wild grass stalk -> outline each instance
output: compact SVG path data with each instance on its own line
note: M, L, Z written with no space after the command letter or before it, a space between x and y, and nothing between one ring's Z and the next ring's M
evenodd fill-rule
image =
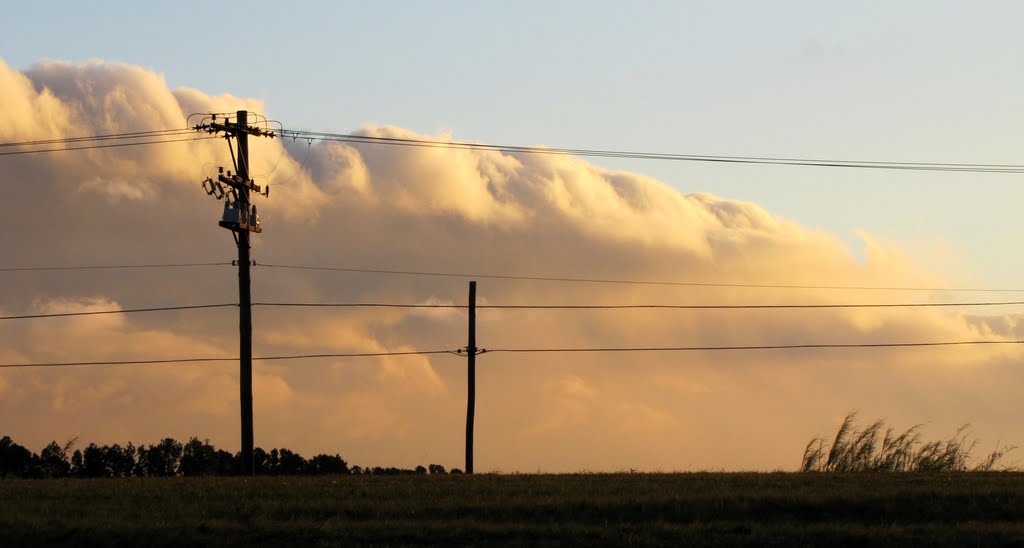
M801 470L807 472L938 472L1007 470L1011 467L999 466L1002 460L1015 446L997 444L994 451L975 461L971 457L979 441L970 437L969 425L961 426L949 439L924 442L920 434L921 425L916 425L900 433L885 425L884 420L877 420L861 430L856 423L857 412L853 411L845 417L830 445L821 437L815 437L806 445L802 460Z

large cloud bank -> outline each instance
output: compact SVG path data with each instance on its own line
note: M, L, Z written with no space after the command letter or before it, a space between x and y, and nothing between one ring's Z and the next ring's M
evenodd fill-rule
M835 237L780 219L754 204L696 192L688 195L640 174L604 170L578 158L262 139L252 142L253 174L273 188L270 200L259 201L266 232L254 238L253 258L262 263L739 283L863 285L932 285L952 282L924 270L894 246L865 234L862 260ZM1015 346L921 349L619 354L487 354L478 362L477 467L483 470L757 469L794 468L809 436L829 431L853 407L902 425L925 421L937 436L971 421L984 442L1020 442L1024 432L1012 414L1023 377ZM231 161L222 140L3 157L0 253L5 266L226 261L236 253L230 235L216 225L221 205L204 195L198 182ZM256 363L255 388L257 445L340 453L356 464L411 466L422 462L461 466L466 364L460 357L440 355ZM984 317L937 309L833 310L636 311L480 311L479 345L488 348L842 343L1019 338L1024 329L1014 315ZM53 439L148 443L164 436L210 438L216 445L237 449L237 365L199 364L1 370L0 431L36 448ZM46 63L21 72L0 63L0 142L184 127L188 113L265 108L257 101L168 87L160 75L137 67L98 62L81 65ZM3 322L0 326L0 363L234 355L238 349L234 309ZM234 269L214 268L0 273L0 312L11 314L236 301ZM465 345L465 313L380 310L258 308L255 312L256 355L454 349ZM609 285L480 280L480 301L497 304L749 303L947 300L949 295ZM466 280L255 268L255 301L463 303ZM421 137L398 127L365 127L368 136Z

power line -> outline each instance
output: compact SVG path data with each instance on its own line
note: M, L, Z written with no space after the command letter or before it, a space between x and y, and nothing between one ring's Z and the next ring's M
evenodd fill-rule
M288 307L311 308L467 308L468 306L464 304L430 304L408 303L374 302L254 302L252 306Z
M904 308L927 307L962 307L1024 305L1024 301L992 301L988 302L976 302L908 303L835 303L813 304L761 304L721 305L717 304L701 305L551 305L477 305L477 308L492 309L560 309L564 310L581 309L672 309L711 310L756 309L825 309L848 308Z
M153 264L127 265L88 265L66 266L21 267L0 267L0 272L37 271L91 270L133 269L172 268L197 267L224 266L233 266L232 262L208 262L206 263L175 263Z
M167 311L206 309L232 307L237 307L238 303L225 303L223 304L191 305L128 309L74 312L36 314L7 316L0 316L0 320L31 319L41 318L66 317L119 314Z
M480 353L614 353L623 352L742 351L803 349L899 348L961 346L974 345L1015 345L1024 344L1024 340L995 341L991 340L975 340L973 341L947 341L904 343L855 343L722 346L656 347L604 347L582 348L506 348L480 349ZM144 360L54 362L38 363L8 363L0 364L0 368L56 367L100 365L134 365L227 362L236 362L237 358L228 357L224 358L191 358ZM355 353L332 353L255 357L251 359L264 361L331 358L351 358L450 354L462 356L463 352L446 350L420 351Z
M992 301L988 302L918 302L896 303L840 303L818 304L477 304L477 308L513 310L605 310L650 309L715 310L751 309L824 308L892 308L1024 305L1024 301ZM44 318L65 318L86 315L120 314L142 312L155 312L175 310L195 310L207 308L226 308L240 305L232 302L228 303L183 305L179 306L158 306L147 308L125 308L113 310L92 310L77 312L62 312L8 315L0 315L0 320L28 320ZM451 308L464 309L470 307L464 304L395 303L373 302L253 302L252 306L320 308Z
M104 144L90 145L77 147L55 148L13 151L7 152L0 152L0 156L6 156L30 154L59 152L123 147L145 145L161 144L190 141L196 141L212 139L217 139L220 137L210 136L195 136L185 138L130 142L124 143Z
M10 363L0 364L0 368L15 368L48 367L82 366L97 365L136 365L159 364L192 363L237 361L237 358L182 358L180 359L150 360L99 361L56 362L38 363Z
M362 144L375 144L432 148L494 151L508 153L516 153L655 160L771 165L788 165L818 167L954 172L983 173L1024 173L1024 165L1008 164L943 163L929 162L895 162L772 157L707 155L676 154L612 150L555 148L532 146L496 145L469 142L370 136L349 134L342 134L283 129L280 133L284 137L288 137Z
M93 361L56 362L40 363L8 363L0 364L0 368L57 367L101 365L139 365L162 364L198 363L221 362L238 362L238 357L226 357L224 358L189 358L146 360ZM255 357L251 359L265 361L303 359L334 358L353 358L399 356L450 354L457 354L448 350L435 350L433 351L376 352L368 353L341 353L319 354L289 355Z
M253 360L269 361L274 360L309 359L326 358L348 358L371 357L403 356L424 355L451 354L457 354L449 350L434 350L432 351L414 351L392 352L359 353L343 354L314 354L260 357L254 357Z
M754 309L826 309L849 308L905 308L928 307L972 307L1024 305L1024 301L989 301L983 302L900 303L834 303L812 304L748 304L732 305L710 304L673 305L663 304L592 305L476 305L476 309L535 310L607 310L652 309L713 310ZM255 302L252 306L277 307L374 308L432 309L468 309L469 305L418 303L413 304L393 303L313 303L283 302Z
M447 272L339 267L261 263L255 265L270 268L319 271L439 277L473 278L552 282L641 285L693 287L710 287L764 289L903 291L926 292L976 292L1017 293L1024 292L1024 288L931 287L889 286L798 285L792 284L755 284L622 279L490 274L466 272ZM0 272L18 272L135 269L181 268L200 267L233 266L233 262L199 262L195 263L178 263L95 265L18 267L0 267ZM985 306L1024 304L1024 302L1011 301L986 303L912 303L916 306L954 306L958 305ZM302 306L324 306L310 303L260 303L265 306L279 305ZM779 307L775 305L764 305L768 307Z
M987 302L903 303L843 303L821 304L777 304L755 305L649 305L645 304L629 305L476 305L477 309L534 310L604 310L649 309L716 310L749 309L823 309L846 308L896 308L919 307L963 307L1024 305L1024 301ZM237 307L238 303L220 303L216 304L171 306L127 309L0 316L0 320L32 319L45 318L121 314ZM466 309L469 305L445 304L398 303L308 303L286 302L255 302L251 306L274 307L338 308L389 308L412 309Z
M508 348L486 349L487 353L501 352L510 353L570 353L593 352L663 352L686 351L743 351L766 350L807 349L887 348L930 347L976 345L989 345L1024 344L1024 340L995 341L991 340L977 340L973 341L950 341L907 343L857 343L823 344L754 345L728 346L657 347L615 347L581 348Z
M1024 292L1024 289L1004 288L930 287L868 286L814 285L722 283L613 279L598 278L484 274L484 273L424 271L378 269L259 263L256 265L269 268L377 274L444 277L493 279L529 281L581 283L615 284L663 286L771 289L829 290L921 291L930 292Z
M171 129L112 134L59 138L50 139L0 143L0 148L7 147L37 146L44 145L98 141L128 139L174 136L190 134L195 132L189 128L180 128L178 129Z
M953 163L939 162L902 162L859 160L839 160L796 157L778 157L723 155L705 155L616 150L489 144L458 141L388 137L283 129L278 132L283 137L298 139L437 148L481 150L516 153L679 161L828 167L983 173L1024 173L1024 165L1018 164ZM194 128L176 128L169 129L0 143L0 148L82 143L115 140L182 136L192 132ZM6 152L0 155L25 154L164 143L178 140L164 140L64 148ZM182 140L197 140L215 138L208 136Z
M920 307L964 307L1024 305L1024 301L1005 301L999 302L921 303L883 303L877 304L859 303L810 304L727 305L533 305L476 305L477 309L534 310L613 310L636 309L728 310L739 309L824 309L847 308L897 308ZM172 306L126 309L0 316L0 320L10 320L140 313L237 307L238 303L219 303L216 304ZM277 302L256 302L251 306L274 307L351 308L447 309L466 309L469 305L443 304L365 303L299 303Z

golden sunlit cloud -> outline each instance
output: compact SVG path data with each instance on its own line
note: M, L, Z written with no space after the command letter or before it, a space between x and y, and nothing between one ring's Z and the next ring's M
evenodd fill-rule
M639 174L605 169L574 157L478 151L252 139L252 174L274 192L258 203L265 224L252 249L257 263L624 279L801 285L936 286L955 282L925 269L885 238L864 234L861 260L839 238L773 215L756 204L676 188ZM825 433L853 407L900 424L926 421L941 432L972 421L984 442L1020 441L1024 432L1009 411L1022 375L1015 346L924 349L863 349L701 353L485 354L478 359L477 466L482 471L795 468L808 438ZM234 257L234 241L217 223L222 205L203 194L198 182L231 161L221 140L6 157L0 253L10 265L128 264L226 261ZM256 445L341 454L355 465L461 464L465 379L465 359L445 354L431 356L256 362ZM479 345L486 348L761 345L807 343L864 343L1019 338L1024 325L1015 313L968 314L945 309L749 310L479 311ZM165 436L208 438L218 446L237 450L237 365L214 364L7 369L0 372L0 432L36 449L53 439L148 443ZM143 68L97 61L84 64L44 63L22 72L0 64L0 142L184 127L189 113L265 109L259 101L168 87L162 76ZM237 320L232 309L17 321L0 325L0 357L12 362L237 356ZM254 311L256 355L456 349L465 346L466 314L454 310L304 309L262 307ZM4 273L0 306L7 314L236 302L233 268L202 269ZM740 304L928 301L947 294L554 283L480 279L480 301L497 304ZM253 272L256 301L465 303L466 279L290 270L257 266ZM369 125L360 132L377 137L424 138L408 129Z

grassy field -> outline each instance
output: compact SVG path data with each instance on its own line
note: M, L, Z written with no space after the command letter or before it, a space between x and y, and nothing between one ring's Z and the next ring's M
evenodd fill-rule
M692 473L684 474L642 474L306 477L121 479L115 480L0 480L0 546L41 545L174 546L191 545L437 545L470 544L527 545L665 545L716 546L734 545L951 546L1024 546L1024 473L898 474Z

